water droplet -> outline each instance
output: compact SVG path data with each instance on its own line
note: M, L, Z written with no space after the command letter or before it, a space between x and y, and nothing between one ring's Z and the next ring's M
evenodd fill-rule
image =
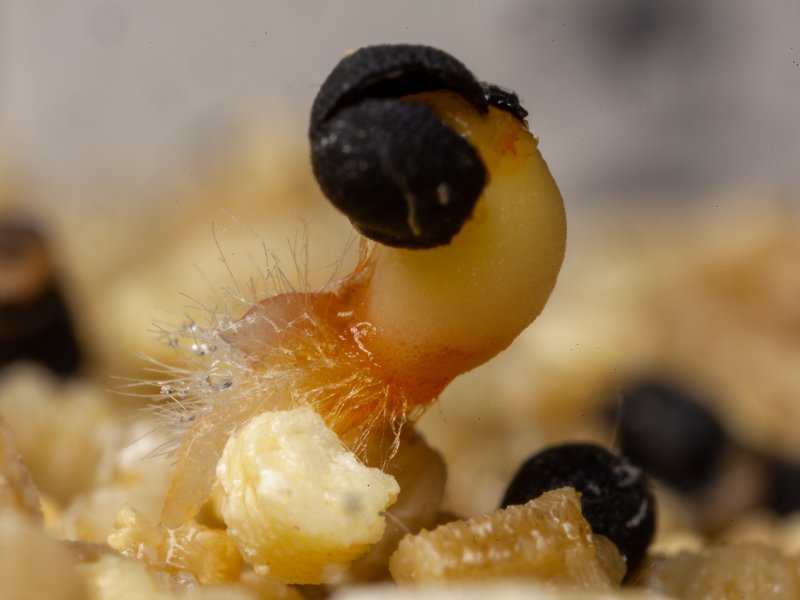
M175 392L174 388L168 385L162 385L160 388L160 394L163 396L172 396Z
M233 383L233 376L231 372L226 370L215 370L208 373L207 378L206 377L207 382L212 389L219 391L232 387Z
M210 353L214 348L213 346L207 343L203 342L196 342L191 345L191 351L195 354L199 356L204 356Z

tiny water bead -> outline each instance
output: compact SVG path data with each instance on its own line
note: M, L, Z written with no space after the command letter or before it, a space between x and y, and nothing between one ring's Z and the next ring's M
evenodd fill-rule
M209 354L213 349L213 345L203 342L198 342L191 345L191 351L195 354L199 356L205 356Z
M604 535L614 542L626 559L629 574L636 569L644 557L655 531L655 501L641 470L619 455L603 447L587 443L568 443L547 448L525 461L509 485L500 506L524 504L548 491L564 487L572 487L580 493L583 514L595 533Z
M209 371L208 375L206 376L206 380L210 387L215 390L220 391L227 389L233 386L234 382L234 375L230 370L223 368L222 369L216 368Z

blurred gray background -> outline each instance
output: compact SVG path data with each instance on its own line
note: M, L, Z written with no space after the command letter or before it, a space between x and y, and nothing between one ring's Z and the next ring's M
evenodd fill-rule
M481 78L516 89L530 111L532 128L569 204L600 198L652 196L654 192L691 196L722 186L764 186L794 194L800 187L800 2L796 0L493 0L391 1L161 0L0 0L0 150L13 170L45 187L122 184L138 189L156 188L170 175L187 172L225 138L233 120L256 106L284 116L289 126L304 134L309 106L323 78L345 50L380 42L413 42L440 46L457 56Z

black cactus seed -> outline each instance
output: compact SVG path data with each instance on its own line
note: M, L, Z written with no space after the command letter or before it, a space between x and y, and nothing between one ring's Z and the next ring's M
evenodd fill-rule
M474 147L456 131L447 126L423 103L405 100L406 96L428 91L447 90L460 95L477 111L487 113L488 102L484 87L461 62L441 50L425 46L407 45L382 45L363 48L341 60L322 85L311 109L310 132L312 166L319 185L330 201L350 219L356 229L367 237L386 245L411 249L431 248L449 243L470 217L488 178L482 159Z
M459 94L481 111L486 112L486 102L482 85L462 63L444 51L424 45L386 44L364 47L346 56L335 66L322 85L312 105L310 123L311 134L323 122L339 110L369 98L396 98L432 90L450 90Z
M724 430L716 417L688 392L671 385L655 381L646 381L621 390L618 417L618 433L621 452L650 475L680 490L689 491L704 485L715 472L727 440Z
M603 447L587 443L571 443L549 447L529 458L521 467L509 485L501 506L526 503L547 491L563 487L574 487L581 495L582 512L595 533L604 535L613 541L626 559L629 574L640 564L653 537L655 528L655 502L641 471L619 455Z
M0 220L0 368L23 360L38 363L61 375L73 375L81 368L83 356L66 300L55 275L43 233L28 220L14 216Z
M313 163L319 185L334 204L347 215L362 234L383 244L408 248L427 248L449 242L470 215L486 179L484 165L474 148L444 124L424 105L392 99L364 101L338 113L320 126L314 139Z

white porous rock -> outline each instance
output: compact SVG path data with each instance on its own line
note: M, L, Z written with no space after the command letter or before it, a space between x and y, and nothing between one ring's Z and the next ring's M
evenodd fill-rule
M385 528L384 512L397 498L399 487L395 479L378 469L364 466L340 441L318 414L306 407L292 410L267 412L253 419L229 439L217 467L217 475L223 491L222 514L232 536L246 559L259 574L284 583L317 583L333 581L347 564L367 551L370 545L380 541Z

